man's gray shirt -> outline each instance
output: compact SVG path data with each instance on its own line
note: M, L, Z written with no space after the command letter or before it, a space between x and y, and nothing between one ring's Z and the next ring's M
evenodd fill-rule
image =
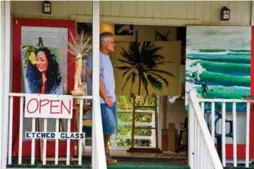
M101 79L107 94L109 98L111 98L114 103L116 99L115 92L115 82L113 68L109 55L103 54L101 51L99 56L100 60L100 71L99 69ZM92 80L90 76L86 72L87 89L88 95L92 95ZM91 52L88 56L86 63L86 65L88 68L88 69L92 71L92 61L93 57ZM105 103L104 99L101 96L100 99L100 103Z

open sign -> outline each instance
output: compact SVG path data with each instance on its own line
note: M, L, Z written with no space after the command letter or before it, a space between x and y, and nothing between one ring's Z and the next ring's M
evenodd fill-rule
M25 96L25 117L32 118L47 118L66 119L70 119L72 118L73 102L73 97L68 95L38 95L30 94Z

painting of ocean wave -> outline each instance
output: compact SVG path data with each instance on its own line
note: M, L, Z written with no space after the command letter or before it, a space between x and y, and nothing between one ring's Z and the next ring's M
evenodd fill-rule
M250 58L251 60L250 44L251 32L250 27L229 27L215 26L209 27L193 26L187 28L186 72L186 92L190 91L194 87L198 93L198 97L205 98L237 99L240 99L244 96L250 95ZM241 105L237 106L238 111L244 111L247 106ZM227 111L231 110L232 106L227 106ZM186 106L188 103L186 99Z

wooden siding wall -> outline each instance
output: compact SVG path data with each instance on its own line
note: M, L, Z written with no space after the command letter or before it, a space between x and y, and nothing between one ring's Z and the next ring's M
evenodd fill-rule
M251 18L252 12L251 11L252 5L250 1L183 1L177 2L171 1L167 2L135 1L130 2L104 1L101 4L101 16L102 22L108 23L125 23L142 24L153 25L157 24L162 25L213 25L250 25L252 17ZM79 21L91 21L92 9L92 2L87 1L85 2L77 1L79 2L68 1L64 2L52 1L52 14L48 15L42 14L42 2L34 1L36 2L28 1L24 2L20 1L12 2L12 14L16 17L41 18L64 19L75 19ZM220 21L220 10L224 5L231 9L231 17L230 21Z

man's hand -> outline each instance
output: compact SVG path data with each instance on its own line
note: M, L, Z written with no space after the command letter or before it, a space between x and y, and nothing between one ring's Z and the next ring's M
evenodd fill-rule
M105 102L109 108L113 107L113 102L108 96L105 100Z

